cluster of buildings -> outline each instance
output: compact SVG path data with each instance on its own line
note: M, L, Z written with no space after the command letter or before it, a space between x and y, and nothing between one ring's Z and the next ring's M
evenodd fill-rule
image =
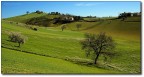
M141 12L137 12L135 13L131 13L131 16L141 16Z
M141 12L137 12L133 13L129 12L126 13L125 11L124 13L120 13L118 17L118 18L125 17L132 17L137 16L141 16Z

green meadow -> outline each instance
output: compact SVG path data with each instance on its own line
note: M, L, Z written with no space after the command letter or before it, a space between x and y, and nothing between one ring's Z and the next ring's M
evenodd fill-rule
M54 27L40 27L36 26L38 30L39 31L35 31L28 28L23 24L25 21L36 16L38 17L47 15L45 13L41 14L35 15L35 13L30 13L32 14L18 16L10 18L4 19L2 19L2 21L1 28L2 26L1 34L2 38L1 39L1 48L2 55L1 64L2 68L1 70L2 74L140 74L141 72L141 21L140 23L141 18L139 17L131 17L126 20L127 21L122 21L119 19L112 20L110 24L110 19L105 19L104 21L92 22L73 22L66 24L67 28L62 31L61 30L61 26L63 25L57 25ZM97 65L91 64L92 63L93 63L92 57L86 57L85 51L81 49L81 46L80 41L84 39L84 34L87 33L93 33L97 34L101 32L106 32L106 34L112 36L116 43L116 47L114 51L118 54L111 59L106 60L108 61L104 61L102 55L99 59ZM8 36L9 32L18 32L27 37L26 43L22 44L21 47L17 47L19 43L10 42ZM78 30L77 31L76 24L77 24L81 24L83 26ZM52 18L57 16L53 15L49 16ZM20 25L16 24L16 22L18 22L22 24ZM10 21L14 23L11 24Z

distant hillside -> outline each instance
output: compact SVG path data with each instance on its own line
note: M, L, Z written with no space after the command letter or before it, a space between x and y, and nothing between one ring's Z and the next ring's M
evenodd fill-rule
M141 17L139 16L135 17L129 17L124 21L131 22L141 22Z
M57 12L48 13L40 12L42 11L38 12L37 11L29 14L26 14L18 16L7 18L3 20L5 20L17 22L24 23L28 25L35 25L47 27L52 26L50 25L55 26L52 24L62 24L69 23L73 21L77 21L81 19L81 17L80 16L76 16L68 14L62 14L58 13L57 15Z
M24 23L28 20L32 18L37 17L46 16L48 14L44 13L39 14L37 13L29 13L31 14L26 14L18 16L8 18L4 19L7 20L11 21Z
M121 17L121 19L111 18L113 17L105 18L85 18L81 19L81 17L75 17L70 15L58 14L52 14L42 13L38 13L34 12L36 13L32 13L19 16L8 18L4 20L7 20L17 22L26 23L24 24L31 25L35 25L47 27L55 27L60 28L62 24L66 24L67 29L74 31L77 31L78 29L75 25L79 24L81 25L80 29L79 27L79 31L92 33L105 32L111 35L116 35L116 36L120 34L120 35L124 35L126 36L128 35L133 37L131 38L139 38L139 33L141 30L141 16L137 16L127 17L123 22ZM78 22L77 20L73 20L75 22L69 23L72 21L72 16L74 19L78 19Z
M121 37L124 36L126 38L136 39L134 38L140 39L140 34L139 34L141 31L141 17L128 17L125 21L121 21L121 19L106 20L102 21L92 22L76 22L68 24L67 25L67 29L74 30L74 31L78 31L76 26L77 24L81 24L82 25L79 29L79 31L91 33L93 33L106 32L106 33L117 37ZM130 37L127 37L128 36Z

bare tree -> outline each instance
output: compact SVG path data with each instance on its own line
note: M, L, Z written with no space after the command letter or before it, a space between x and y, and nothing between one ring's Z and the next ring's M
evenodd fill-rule
M62 31L67 27L64 25L61 26Z
M94 63L95 64L96 64L98 59L101 54L105 56L103 57L109 56L110 57L114 55L115 54L111 51L110 53L110 49L111 50L115 48L115 44L112 38L113 37L107 36L104 34L106 33L101 33L96 35L94 34L85 34L86 39L82 41L81 40L82 48L82 49L86 51L86 55L89 56L92 54L93 54L95 58Z
M77 24L76 27L78 31L80 27L81 29L81 24Z
M27 38L19 33L13 32L12 31L9 35L10 41L18 43L20 45L18 46L19 48L21 44L24 44L26 39Z

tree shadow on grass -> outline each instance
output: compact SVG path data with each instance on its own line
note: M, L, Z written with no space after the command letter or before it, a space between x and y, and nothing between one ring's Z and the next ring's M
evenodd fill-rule
M108 61L103 62L101 61L97 62L97 64L94 64L94 61L89 59L75 58L66 57L64 60L72 62L72 63L80 65L85 66L96 68L104 69L109 70L121 71L123 70L121 70L115 66L111 65L110 61L111 62L110 58ZM115 53L115 57L117 57L121 55L117 53L116 55Z

